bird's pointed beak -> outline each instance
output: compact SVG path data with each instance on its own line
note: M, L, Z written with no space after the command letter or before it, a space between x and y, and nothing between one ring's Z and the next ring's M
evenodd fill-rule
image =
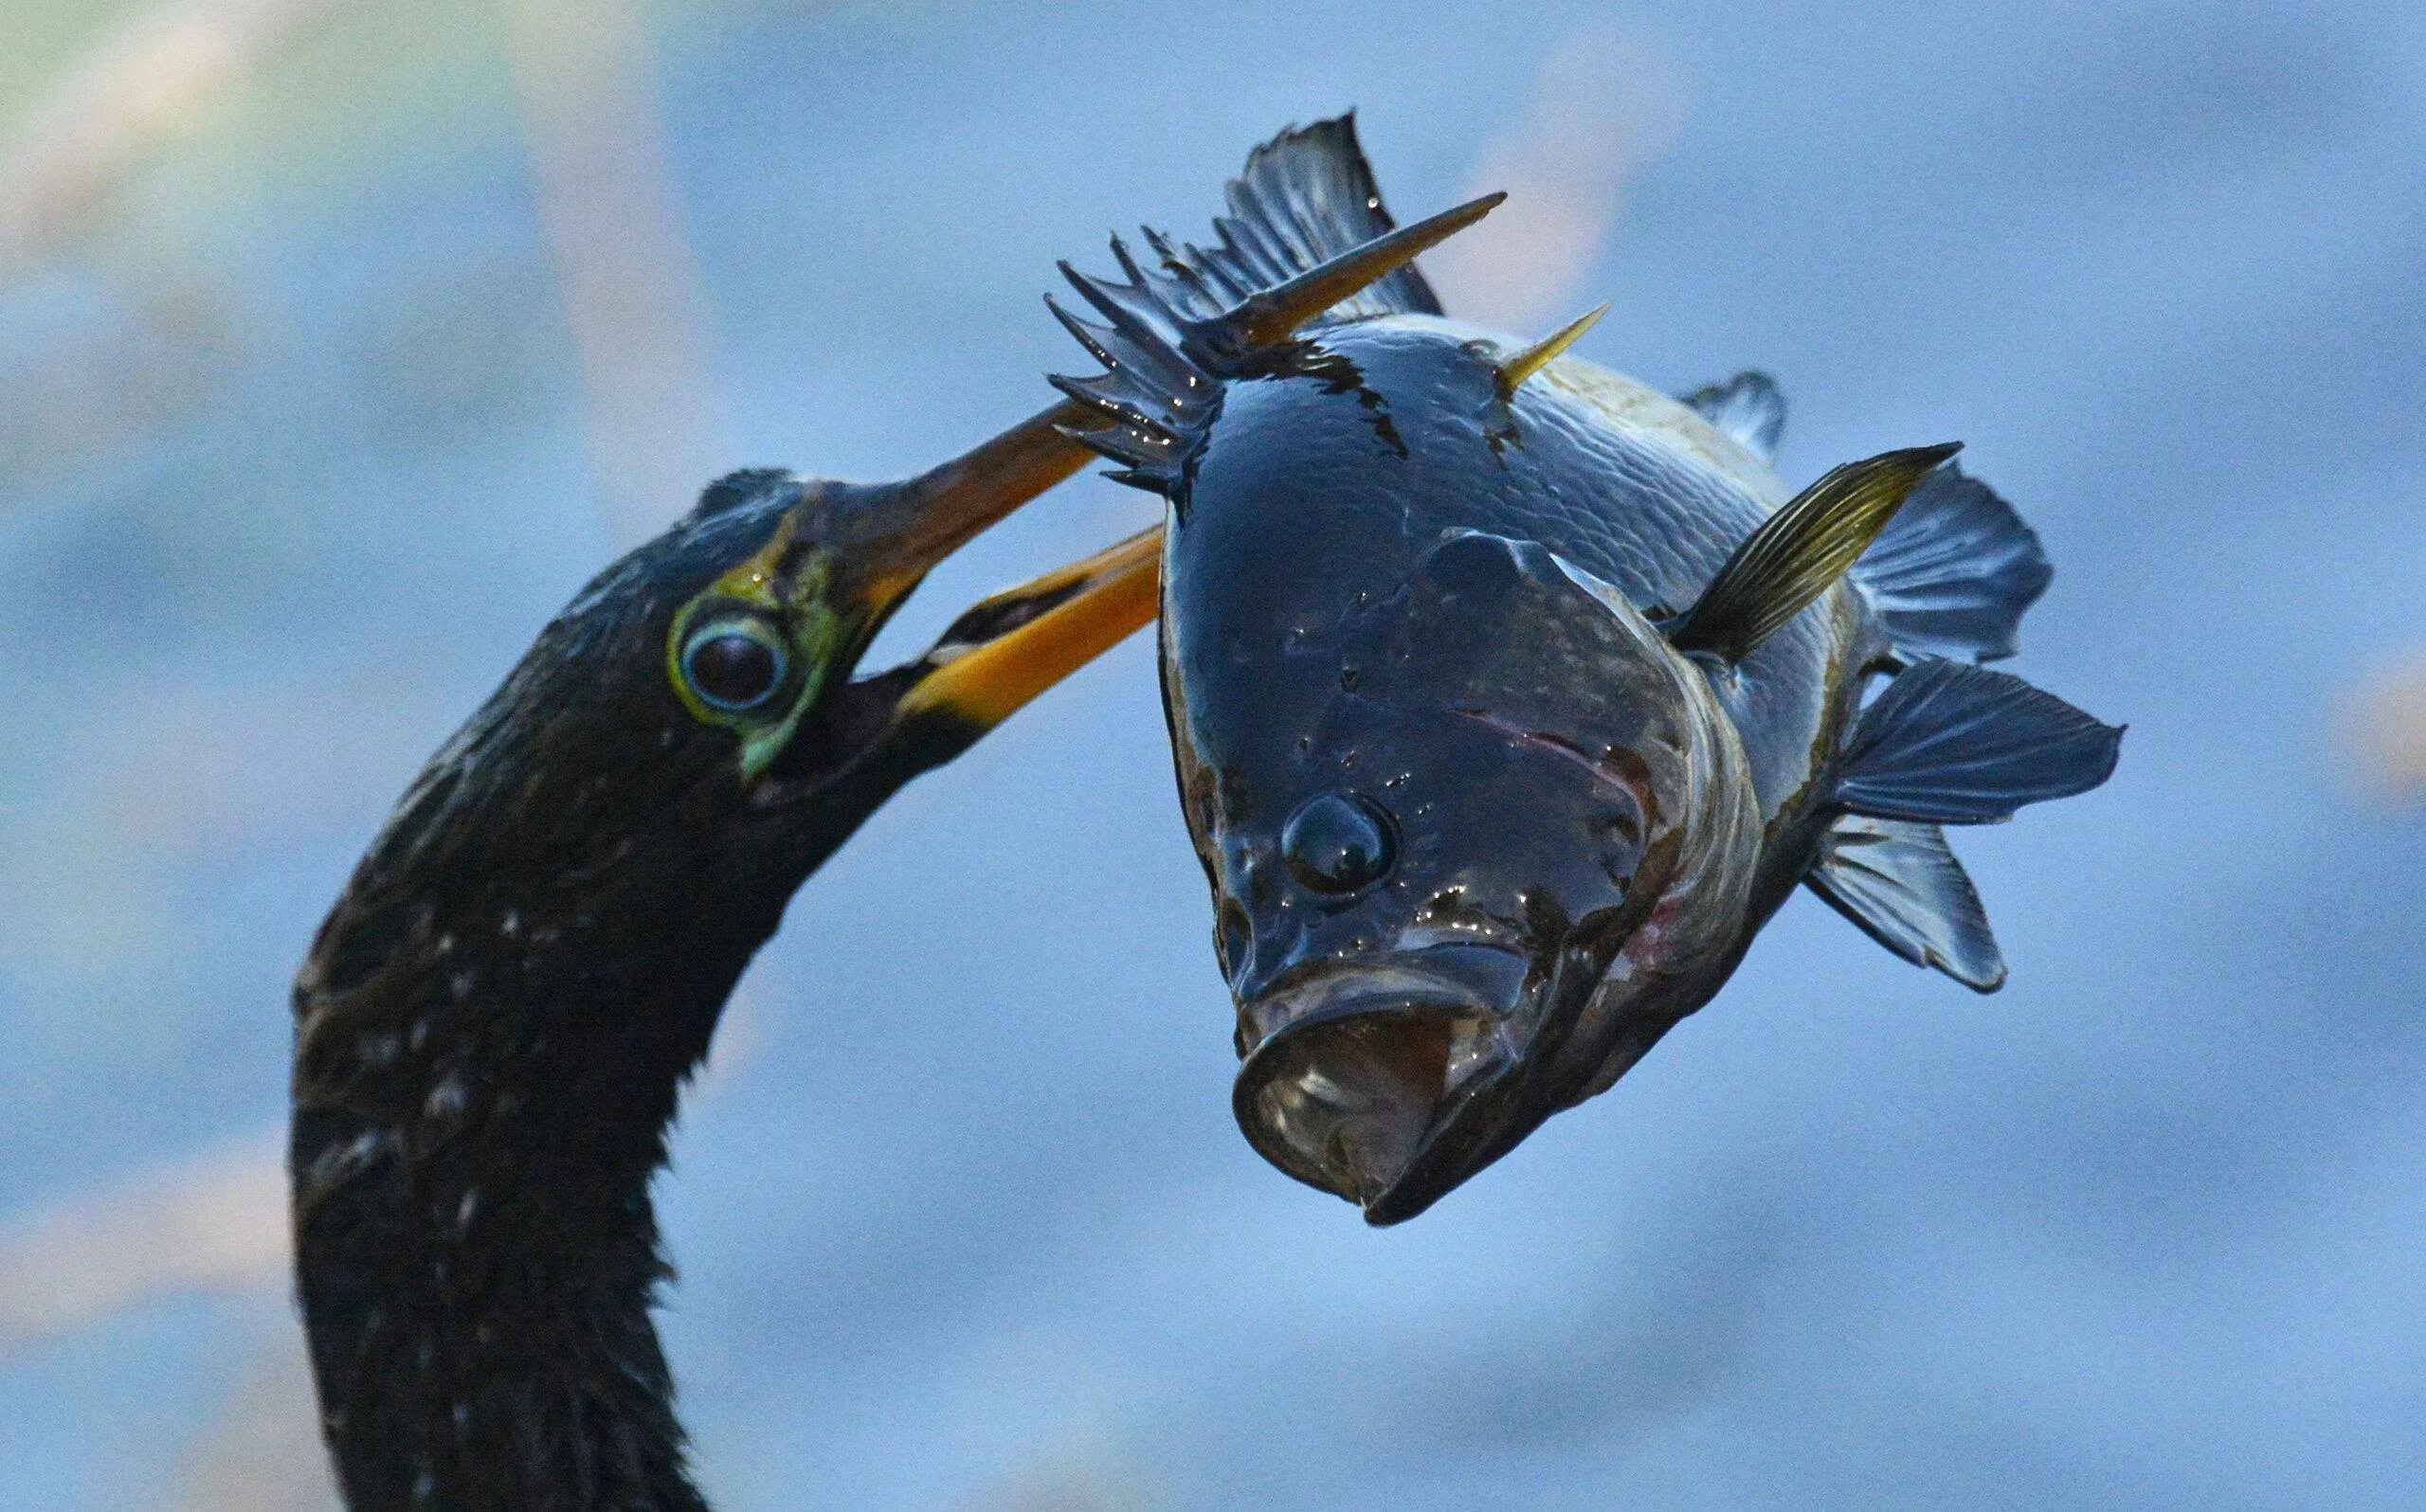
M912 776L953 759L1018 710L1153 619L1158 611L1163 531L1158 525L1098 553L992 596L965 611L925 654L901 665L851 679L828 691L808 716L808 724L788 747L760 790L761 802L775 804L854 781L888 791Z
M806 502L818 512L819 559L831 575L818 590L850 621L856 644L754 788L757 801L771 808L855 783L860 803L958 755L1010 714L1156 617L1162 531L1157 528L986 600L963 613L925 655L887 670L853 675L858 656L932 568L978 533L1080 469L1095 454L1062 432L1082 418L1076 405L1065 402L1028 419L949 462L898 483L828 485L840 491ZM751 570L780 576L796 550L789 537L778 536Z
M1158 525L1095 555L984 600L962 615L927 654L902 670L913 678L896 709L896 725L947 721L965 728L972 740L1100 654L1153 620L1157 611L1163 532Z
M971 740L1151 620L1158 609L1159 527L986 600L963 613L922 657L874 677L896 696L889 723L896 731L917 729L922 747L945 725ZM991 525L1078 471L1095 454L1065 432L1083 418L1077 405L1064 401L918 477L874 491L848 519L841 560L855 576L847 589L879 624L938 563Z
M1022 422L957 458L900 482L852 488L856 496L847 518L839 522L837 556L852 576L849 592L876 621L884 619L937 564L976 535L1077 472L1095 454L1060 430L1083 419L1076 405L1065 402Z

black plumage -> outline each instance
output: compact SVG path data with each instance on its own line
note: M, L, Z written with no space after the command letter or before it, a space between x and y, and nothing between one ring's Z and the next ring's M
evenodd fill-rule
M402 1508L698 1508L649 1306L666 1275L648 1195L682 1080L700 1061L731 988L799 886L900 783L955 755L1020 702L1151 617L1152 541L1132 543L977 606L918 661L855 681L851 670L883 619L942 553L1082 461L1056 409L919 480L874 487L811 483L779 473L739 474L709 489L696 512L591 582L411 786L319 931L297 982L291 1162L299 1291L330 1446L355 1512Z

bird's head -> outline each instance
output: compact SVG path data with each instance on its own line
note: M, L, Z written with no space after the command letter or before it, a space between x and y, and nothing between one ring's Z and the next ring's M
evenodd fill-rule
M839 484L770 470L735 474L710 487L691 513L604 571L552 621L484 706L431 761L365 859L313 952L301 984L307 999L328 1001L375 975L443 981L477 955L483 976L691 975L713 996L774 927L794 889L903 782L954 756L1020 706L1153 616L1158 540L1150 533L976 604L921 657L867 675L859 662L879 628L932 567L979 531L1077 469L1087 454L1054 429L1066 416L1052 410L927 475L890 484ZM584 983L632 993L632 981Z

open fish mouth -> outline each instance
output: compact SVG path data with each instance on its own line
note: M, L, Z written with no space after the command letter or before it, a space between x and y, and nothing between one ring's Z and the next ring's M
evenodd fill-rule
M1250 1143L1273 1164L1301 1181L1358 1203L1376 1224L1411 1216L1459 1182L1481 1162L1457 1159L1443 1170L1444 1145L1472 1143L1456 1137L1521 1061L1510 1017L1524 999L1525 959L1512 950L1454 946L1371 964L1327 964L1288 978L1244 1008L1247 1020L1265 1031L1242 1062L1234 1089L1234 1111Z

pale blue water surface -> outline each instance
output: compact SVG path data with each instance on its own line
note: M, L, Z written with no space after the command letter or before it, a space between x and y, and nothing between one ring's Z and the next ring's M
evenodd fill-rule
M1448 204L1558 49L1590 34L1675 88L1675 134L1634 177L1575 302L1616 301L1584 353L1676 389L1760 365L1792 401L1782 466L1798 482L1848 457L1950 437L2042 533L2058 570L2015 669L2131 731L2109 787L1960 839L2014 969L1993 999L1902 965L1809 898L1788 906L1721 998L1626 1078L1415 1223L1385 1233L1263 1165L1231 1124L1229 1021L1203 887L1174 804L1148 646L1133 641L890 807L801 894L735 1008L733 1061L685 1117L661 1206L682 1279L664 1320L704 1482L720 1508L2413 1506L2426 1497L2426 940L2420 817L2363 801L2336 774L2334 700L2363 663L2426 638L2426 12L2411 3L1476 4L683 7L653 15L673 187L699 267L716 466L772 462L861 477L914 468L1047 400L1039 373L1084 365L1038 303L1058 256L1099 263L1104 228L1146 220L1197 234L1247 144L1349 103L1403 214ZM472 105L437 148L400 134L347 169L135 209L0 291L0 1214L28 1214L281 1119L291 972L312 929L405 781L615 545L583 459L570 341L551 301L529 174L510 114ZM1 1503L115 1509L165 1505L283 1301L263 1291L154 1301L0 1359ZM1089 477L939 571L900 645L975 596L1133 529L1151 501Z

